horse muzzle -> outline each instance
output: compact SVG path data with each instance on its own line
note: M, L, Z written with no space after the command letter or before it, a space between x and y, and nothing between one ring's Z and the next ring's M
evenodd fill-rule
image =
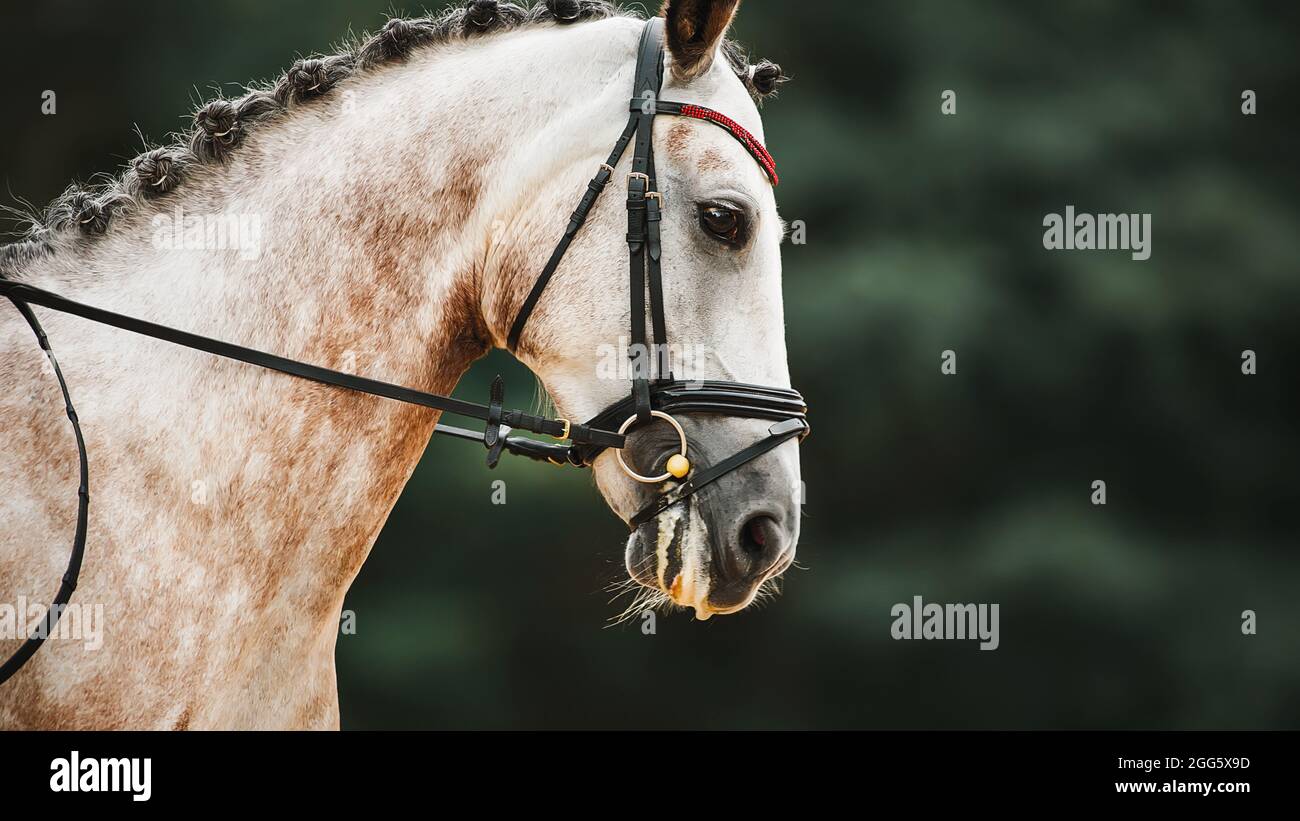
M800 500L796 444L787 443L728 473L693 495L637 525L628 539L625 558L629 576L642 585L663 592L676 604L693 609L699 619L738 612L754 601L764 584L783 573L793 561L799 534ZM697 457L707 464L739 443L755 438L750 420L711 421L701 438L691 431ZM675 452L676 440L671 432L649 429L631 445L637 464L662 465ZM664 489L671 495L674 486L670 481Z

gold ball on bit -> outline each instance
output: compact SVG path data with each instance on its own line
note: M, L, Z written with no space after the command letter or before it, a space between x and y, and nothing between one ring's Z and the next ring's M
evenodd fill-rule
M686 457L680 454L675 454L669 458L666 464L666 470L673 476L680 479L686 476L690 469L690 463Z

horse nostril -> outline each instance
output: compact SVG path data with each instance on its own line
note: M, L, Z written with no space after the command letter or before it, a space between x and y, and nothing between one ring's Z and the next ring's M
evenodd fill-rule
M768 514L757 514L738 521L730 538L711 540L712 554L708 569L709 579L707 602L712 611L717 613L732 612L749 604L755 596L759 587L781 564L782 558L792 546L791 539L777 518Z
M759 515L750 519L742 526L739 541L743 551L752 556L760 556L765 552L770 542L775 538L777 525L769 516Z

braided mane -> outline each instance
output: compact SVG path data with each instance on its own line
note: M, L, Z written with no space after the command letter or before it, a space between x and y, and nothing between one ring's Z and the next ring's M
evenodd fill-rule
M202 166L220 166L234 153L251 130L269 125L290 111L324 97L349 77L406 61L418 49L529 26L565 25L619 16L637 18L643 15L605 0L544 0L528 7L495 0L472 0L436 15L390 19L377 31L352 38L339 45L337 53L298 59L274 82L247 86L239 97L214 99L200 105L193 115L193 125L169 145L153 148L130 160L118 177L106 177L94 185L72 184L40 213L12 210L26 225L18 241L0 247L0 274L15 273L28 263L53 252L53 240L60 235L90 240L107 232L115 215L166 197L182 186L187 175ZM785 78L779 65L766 60L752 65L744 50L733 41L724 42L723 52L734 72L757 101L774 94Z

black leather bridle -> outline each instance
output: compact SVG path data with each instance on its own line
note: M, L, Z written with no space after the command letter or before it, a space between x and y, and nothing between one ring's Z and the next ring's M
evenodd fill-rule
M809 430L804 400L796 390L721 381L678 381L669 373L651 373L651 358L638 355L647 349L647 297L655 350L667 351L661 267L660 225L664 198L657 189L652 136L655 115L684 116L708 121L728 131L755 158L774 185L778 182L774 162L758 140L725 116L700 106L658 100L663 78L663 19L653 18L646 22L640 41L629 121L608 158L590 181L561 238L523 304L508 334L508 348L515 352L524 327L573 240L609 182L624 152L632 145L631 170L627 179L628 242L630 262L632 389L630 395L581 425L504 408L504 385L499 375L492 383L488 404L479 404L336 371L89 306L0 275L0 293L12 301L33 330L56 375L78 446L80 477L77 521L70 561L52 605L33 635L0 667L0 685L9 679L40 647L75 590L85 548L89 499L87 457L83 435L66 383L47 338L30 306L37 305L161 340L317 382L485 421L483 432L437 423L435 432L485 444L489 469L495 467L503 451L555 464L588 467L605 449L623 449L629 428L660 418L671 423L680 436L683 451L669 460L669 472L650 477L637 475L619 456L619 464L636 480L656 484L676 478L685 480L671 487L628 521L633 530L728 473ZM672 414L709 414L772 420L766 437L709 467L693 467L686 460L686 436ZM524 430L562 440L554 444L512 434L513 430Z

